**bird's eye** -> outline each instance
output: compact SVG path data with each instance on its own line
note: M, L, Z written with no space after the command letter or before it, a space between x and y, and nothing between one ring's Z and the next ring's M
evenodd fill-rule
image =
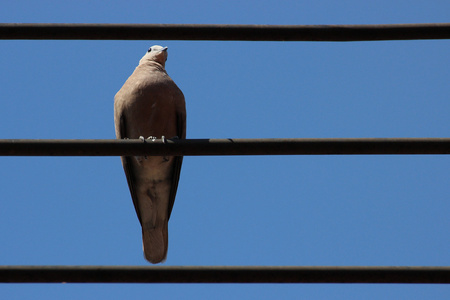
M147 52L151 52L152 50L152 48L149 48Z

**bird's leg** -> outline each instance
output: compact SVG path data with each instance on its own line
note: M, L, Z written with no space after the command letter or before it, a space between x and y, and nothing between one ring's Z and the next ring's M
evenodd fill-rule
M154 136L150 136L146 139L143 137L144 136L141 136L138 138L144 142L145 142L145 140L150 140L154 141L158 138Z
M155 141L157 138L154 136L149 136L147 139L148 140ZM145 143L146 141L147 140L142 136L140 136L139 139ZM144 156L144 159L147 159L147 156Z

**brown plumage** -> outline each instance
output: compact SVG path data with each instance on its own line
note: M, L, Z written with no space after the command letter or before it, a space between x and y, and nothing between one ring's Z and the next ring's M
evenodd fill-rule
M161 137L186 139L186 115L184 95L165 71L165 63L167 59L167 47L152 46L140 61L135 70L115 96L114 109L115 132L118 139L132 139L153 137L161 139ZM182 161L182 157L160 156L134 157L121 157L132 199L142 228L142 237L145 258L152 263L158 263L165 260L168 247L168 222L173 207L178 185Z

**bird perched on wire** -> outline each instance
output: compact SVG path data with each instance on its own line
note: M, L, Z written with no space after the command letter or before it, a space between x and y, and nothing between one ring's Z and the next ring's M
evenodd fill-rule
M145 137L153 140L166 137L173 138L186 139L186 113L184 96L182 92L168 75L165 69L165 64L168 55L167 48L156 45L149 48L134 71L114 97L114 111L115 130L117 139L136 139ZM145 257L150 263L158 263L165 260L168 247L168 223L176 195L183 157L178 156L130 156L121 158L131 195L138 218L142 227L143 248Z

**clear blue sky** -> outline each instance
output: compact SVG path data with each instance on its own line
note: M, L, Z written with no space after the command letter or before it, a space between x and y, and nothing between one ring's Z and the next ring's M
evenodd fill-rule
M0 138L114 139L113 98L149 46L158 44L170 47L166 70L185 94L188 114L187 138L420 137L448 137L450 108L450 41L395 41L346 43L159 41L0 41ZM165 265L215 265L450 266L450 156L289 156L229 157L185 157L178 193L169 226L169 253ZM119 157L0 157L0 265L148 265L142 255L141 234ZM241 1L6 1L1 3L0 22L11 22L265 24L369 24L449 22L450 2L446 0L434 1ZM6 299L250 299L449 299L450 287L435 285L211 285L2 284L0 294Z

